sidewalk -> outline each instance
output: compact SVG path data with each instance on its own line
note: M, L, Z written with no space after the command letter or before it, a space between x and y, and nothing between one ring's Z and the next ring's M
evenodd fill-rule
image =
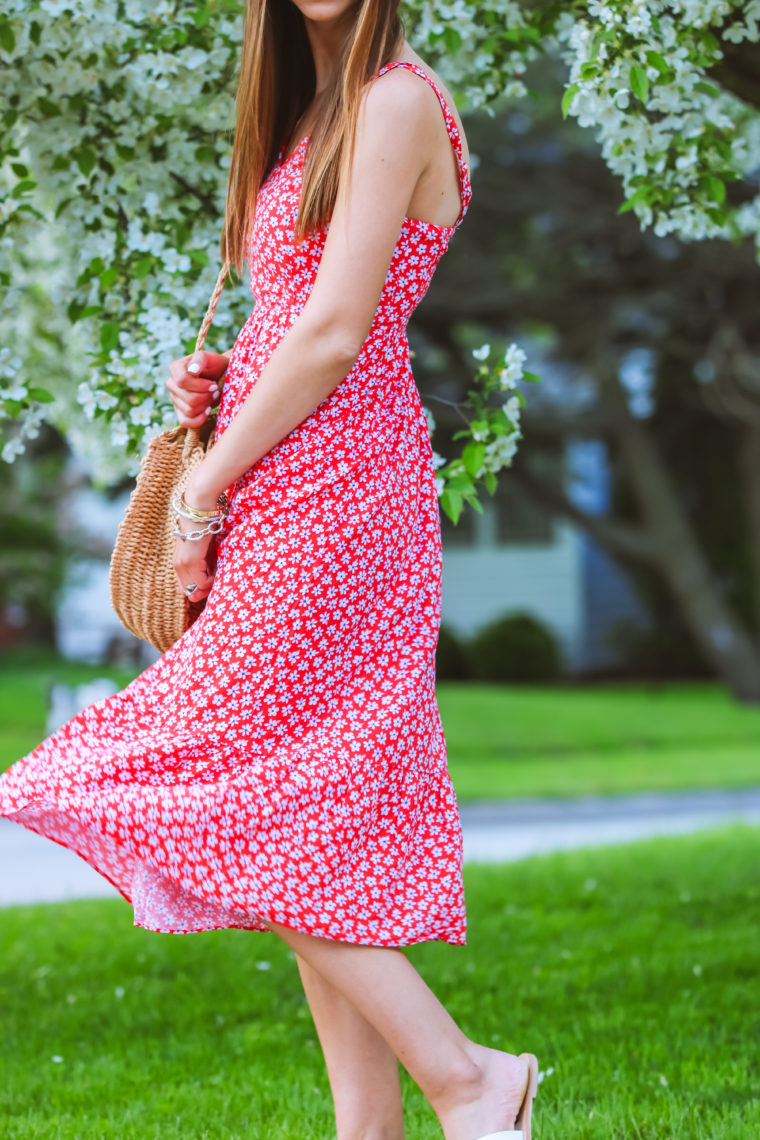
M619 843L656 836L684 834L734 821L760 825L760 787L750 789L641 794L616 797L585 797L569 800L530 799L463 804L461 809L466 860L472 862L499 862L516 860L532 854ZM86 863L67 850L7 820L0 820L0 906L114 896L116 891Z

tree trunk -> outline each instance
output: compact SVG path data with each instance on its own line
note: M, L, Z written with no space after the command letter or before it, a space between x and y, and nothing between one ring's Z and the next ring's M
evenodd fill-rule
M744 628L726 601L690 524L667 469L646 429L630 413L625 402L625 396L615 379L610 386L610 393L616 405L617 437L624 463L646 528L655 540L652 558L671 590L680 610L707 659L730 687L736 697L744 702L760 703L760 653L752 637Z
M740 465L747 515L747 522L753 569L754 641L760 653L760 423L747 423L741 428Z

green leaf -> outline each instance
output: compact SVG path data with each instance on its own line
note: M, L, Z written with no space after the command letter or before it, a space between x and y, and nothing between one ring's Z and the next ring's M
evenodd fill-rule
M47 117L58 117L61 113L60 109L56 104L46 97L42 97L37 100L37 105L41 112ZM68 162L66 162L66 169L68 166Z
M107 289L114 284L118 277L118 268L111 266L106 269L101 273L99 278L101 286L105 289Z
M719 205L724 204L726 197L726 186L722 179L713 175L708 175L702 180L702 184L709 199Z
M634 93L642 102L646 102L648 96L650 83L646 71L642 66L637 64L632 67L630 71L629 78L631 88Z
M646 58L648 63L662 74L666 74L670 71L670 67L665 58L658 52L654 50L650 50L646 52Z
M51 403L55 401L55 398L47 389L39 387L33 387L29 389L29 397L41 403Z
M453 53L459 50L462 45L462 36L453 26L449 25L445 27L443 35L443 41L448 51Z
M453 492L465 497L473 491L474 487L472 477L463 470L458 473L454 474L447 478L447 487Z
M522 375L522 379L532 383L537 383L542 382L541 376L531 371L523 371ZM522 394L518 392L518 397L522 396ZM524 403L524 396L523 401Z
M11 163L11 168L14 174L21 179L28 178L30 174L28 167L21 163Z
M11 198L16 199L20 198L25 194L30 192L36 188L36 182L30 179L24 179L16 184L11 192Z
M695 90L700 91L700 92L714 97L719 94L718 88L714 85L705 81L701 81L694 84Z
M466 470L473 478L477 478L482 467L485 454L485 445L482 443L470 443L463 449L462 460Z
M24 409L24 402L10 399L3 400L4 409L7 415L16 420Z
M109 353L118 347L119 343L119 339L120 325L114 322L106 322L101 326L100 333L100 342L104 353Z
M562 98L561 109L563 118L567 118L574 97L580 89L578 84L573 84L565 90Z
M496 474L492 472L487 472L483 477L483 483L491 495L495 494L498 484L498 480Z
M441 508L453 523L456 525L461 514L463 503L462 496L458 493L448 488L445 488L439 500Z
M8 20L4 19L0 24L0 47L9 54L13 52L16 44L15 35L11 26Z
M618 209L617 214L620 215L634 208L639 203L648 201L651 191L650 186L641 186L627 199L626 199Z
M482 514L484 513L482 504L475 491L464 496L467 503L469 503L477 513Z
M75 154L75 159L82 174L86 177L91 173L95 166L97 161L95 151L88 147L81 147Z
M152 257L142 257L135 265L133 271L133 276L137 279L141 279L147 276L150 272L152 267L153 261Z

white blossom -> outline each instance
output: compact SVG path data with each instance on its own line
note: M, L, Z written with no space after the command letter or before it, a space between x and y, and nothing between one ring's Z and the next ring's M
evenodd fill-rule
M511 396L502 406L502 410L509 421L516 427L519 425L521 409L519 398L516 396Z
M135 461L126 448L175 419L165 386L167 367L194 338L218 269L219 222L224 206L242 26L224 5L212 5L210 21L198 27L194 6L165 0L7 0L2 11L16 44L2 48L4 101L18 116L0 135L12 134L14 157L36 188L16 196L10 192L22 176L0 161L0 247L12 273L0 320L0 400L24 405L2 455L11 460L46 419L65 430L70 441L99 471L127 470ZM592 0L558 8L552 33L539 45L529 36L535 7L510 0L408 0L405 13L410 40L462 100L462 109L492 111L498 101L525 97L525 68L546 47L565 58L574 92L569 113L596 134L604 160L629 198L643 181L653 192L632 205L641 224L686 240L751 235L760 246L760 198L750 188L740 205L718 209L706 190L718 195L725 171L747 179L760 167L760 115L716 84L711 75L727 44L760 42L760 0ZM222 296L213 331L228 346L250 311L249 297L229 290ZM497 376L505 393L521 378L524 352L512 345ZM29 396L42 365L54 402L39 404ZM494 462L516 443L491 443L488 431L475 431ZM87 357L97 358L96 370L85 382L71 372ZM95 313L73 327L66 315L71 304ZM492 348L486 344L473 351L474 360L487 365ZM461 42L452 49L448 34L453 29ZM509 29L511 39L495 35L494 29ZM35 322L51 337L34 336Z
M152 414L155 407L155 401L151 396L131 409L129 415L129 419L132 424L146 426L152 424Z
M24 453L25 449L25 445L23 439L19 436L14 436L3 445L2 452L2 460L8 463L12 463L15 458Z
M526 360L526 353L517 345L512 343L505 353L503 364L499 372L499 383L504 388L512 388L516 382L523 376L523 366Z

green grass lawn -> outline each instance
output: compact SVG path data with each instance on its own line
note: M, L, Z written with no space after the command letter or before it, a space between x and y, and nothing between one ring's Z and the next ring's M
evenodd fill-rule
M447 683L439 686L439 702L447 740L450 766L460 800L540 795L555 796L760 784L760 708L737 705L723 687L705 683L653 686L639 684L554 688L524 688Z
M412 958L467 1032L487 1044L536 1052L546 1076L538 1091L535 1140L743 1140L760 1135L760 975L757 948L759 830L736 828L720 832L526 860L509 866L466 869L470 943L464 950L437 943L412 949ZM272 936L230 931L184 936L157 935L133 928L128 904L119 900L3 910L0 937L0 1005L3 1009L0 1114L3 1140L325 1140L334 1135L327 1085L313 1027L299 988L294 961ZM409 1140L432 1140L441 1133L414 1086L405 1086Z
M738 706L720 686L701 683L661 686L629 685L552 688L532 688L446 683L439 685L439 700L447 741L451 770L460 800L543 795L553 796L719 786L760 784L760 709ZM36 654L9 656L0 666L0 770L37 745L44 735L45 694L53 679L74 683L108 673L122 686L131 678L129 672L65 663Z

